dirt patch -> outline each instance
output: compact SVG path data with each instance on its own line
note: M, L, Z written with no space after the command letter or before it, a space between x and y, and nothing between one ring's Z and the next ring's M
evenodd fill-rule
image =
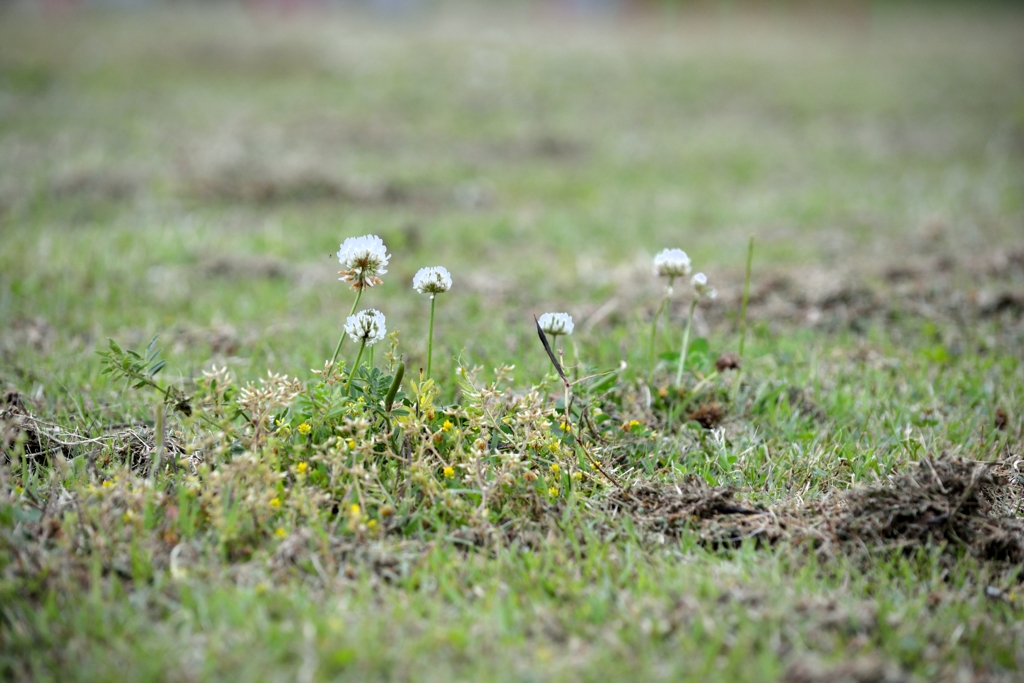
M802 660L795 662L788 667L780 680L784 683L906 683L917 680L897 667L873 656L862 656L848 661L830 665L814 660Z
M717 402L707 402L699 405L698 407L688 414L688 418L698 423L705 429L713 429L720 424L724 416L724 411L721 405Z
M731 352L722 352L715 361L715 368L720 372L724 372L728 370L740 369L742 364L742 359L738 354Z
M246 278L275 280L288 278L291 273L290 267L285 261L271 256L259 255L220 255L209 258L199 264L199 271L208 277L213 277L229 279L242 279Z
M140 184L138 174L118 170L100 169L91 169L68 172L53 179L49 187L49 194L55 199L61 200L70 199L87 199L95 201L120 201L131 199L138 192Z
M896 265L881 264L868 270L837 266L807 266L790 268L783 272L755 270L751 285L748 312L749 319L767 321L774 326L785 323L811 326L827 330L852 329L859 332L875 322L891 323L906 319L923 319L939 324L952 335L969 321L988 320L997 323L1000 330L1024 334L1024 245L994 250L985 254L910 253ZM718 300L701 307L712 326L728 322L730 314L742 306L743 284L741 273L720 281Z
M712 520L724 515L761 515L760 511L741 506L734 499L736 491L731 487L711 487L696 477L690 477L678 484L666 485L643 484L617 491L607 499L606 510L614 517L628 515L647 529L670 535L677 535L695 522Z
M33 461L45 459L48 452L55 447L59 449L59 445L52 445L44 432L37 427L26 407L26 402L20 393L8 389L0 400L0 462L9 462L12 458L24 456Z
M184 178L183 191L198 200L266 205L287 203L329 201L366 205L431 205L438 202L440 195L422 188L413 188L395 181L374 181L345 178L319 168L271 169L255 164L244 163L215 169L188 172Z
M476 165L494 165L504 163L520 163L538 160L542 160L554 163L577 163L585 160L590 154L589 145L582 141L551 134L534 135L486 145L469 147L463 150L461 156L468 163Z
M134 471L146 476L157 451L154 429L144 424L112 425L97 436L80 433L43 420L32 414L26 406L28 402L17 391L7 391L0 399L0 462L9 462L11 458L25 456L32 463L51 463L54 457L72 458L77 455L85 455L93 465L107 466L112 461L127 463ZM186 449L171 429L164 438L164 462L180 462L186 454ZM199 463L200 454L193 454L187 464L191 466Z
M57 335L55 328L46 320L41 317L20 317L13 320L8 328L0 337L0 348L14 349L27 347L35 351L45 353L50 350Z
M771 544L785 540L809 544L823 551L837 550L849 554L912 550L925 547L945 548L951 554L966 552L980 560L1010 565L1024 563L1024 521L1016 516L1024 482L1011 463L983 463L945 456L922 460L908 472L883 485L850 490L831 501L765 510L753 510L734 500L735 491L727 487L709 487L693 477L677 485L647 485L615 493L608 498L607 509L613 515L629 514L647 531L675 536L687 528L696 530L704 543L714 547L732 547L747 539Z

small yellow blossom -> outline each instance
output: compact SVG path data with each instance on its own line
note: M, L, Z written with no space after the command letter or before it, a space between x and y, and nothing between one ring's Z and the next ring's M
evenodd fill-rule
M557 463L553 463L550 467L551 472L557 476L560 472L560 467Z
M19 494L23 493L24 489L19 485L16 485L15 487L15 491L18 495Z
M453 479L455 475L454 468L450 466L446 466L443 471L444 477L449 479Z
M298 426L297 430L300 434L305 435L309 434L311 431L311 426L308 422L304 422Z
M622 428L623 431L631 431L633 428L642 425L639 421L634 419L623 423Z
M556 487L549 487L548 492L549 496L553 497L557 497L559 494L559 489Z
M281 502L279 498L278 497L274 497L269 501L269 505L273 508L280 508L281 504Z
M376 529L377 527L377 521L376 519L372 519L368 521L366 525L368 529L372 531Z
M453 426L453 423L449 420L446 419L442 425L441 427L442 431L447 432L451 430Z
M560 427L563 432L567 432L571 431L571 425L568 421L564 421L560 423Z
M559 444L555 443L551 443L548 447L549 451L553 453L557 453L560 449Z
M348 448L351 450L356 448L356 444L354 440L355 439L349 439L347 442Z
M578 481L582 479L582 475L583 476L581 471L575 471L572 475L574 479Z
M308 462L301 462L296 465L296 470L297 474L302 475L306 475L308 468Z
M287 532L284 528L280 527L279 527L275 530L274 535L279 538L283 538L287 536Z
M350 516L355 517L359 517L361 514L361 508L359 504L353 503L349 508L349 512Z
M109 488L113 486L113 482L109 480L106 480L102 482L102 487L105 488Z

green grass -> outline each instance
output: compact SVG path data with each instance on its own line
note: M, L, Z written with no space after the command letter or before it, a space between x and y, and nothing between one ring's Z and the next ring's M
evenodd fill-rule
M992 528L1019 544L1022 483L1013 465L1024 447L1024 104L1022 15L1012 10L880 4L863 20L807 10L703 11L565 24L517 8L447 9L408 25L348 13L265 20L228 8L171 8L131 13L91 12L51 19L7 10L0 21L0 373L0 643L0 678L16 680L737 680L1015 680L1024 666L1017 562L988 546ZM378 419L317 383L352 303L333 254L346 236L380 234L393 256L383 283L360 301L384 312L408 366L403 415ZM168 410L169 445L206 459L148 475L159 394L103 373L108 339L141 352L155 334L167 365L156 380L192 397L192 416ZM700 307L682 393L672 386L689 291L679 286L657 338L658 368L648 377L648 332L665 285L650 273L653 253L680 246L721 293ZM572 343L561 340L571 378L616 371L575 386L577 404L589 405L598 435L560 432L562 388L537 338L532 315L566 309L577 321ZM921 509L933 533L903 547L884 530L842 541L845 509L870 517L857 492L905 493L894 522ZM271 371L295 377L334 414L302 399L271 408L273 434L254 434L233 392ZM429 303L410 288L417 268L438 264L450 269L455 285L438 299L434 348L435 412L414 410L414 381L426 360ZM926 458L989 462L992 477L976 487L935 474L935 489L906 488ZM737 348L747 238L756 240L748 332L742 369L716 372L715 357ZM679 507L687 494L711 500L721 486L735 487L733 505L772 513L736 516ZM937 513L988 522L977 538L959 538ZM713 432L687 417L715 402L725 414ZM225 364L235 381L225 398L202 375ZM373 406L392 367L376 347L381 386L364 390ZM24 454L61 442L67 445L29 463ZM651 510L630 499L657 490Z

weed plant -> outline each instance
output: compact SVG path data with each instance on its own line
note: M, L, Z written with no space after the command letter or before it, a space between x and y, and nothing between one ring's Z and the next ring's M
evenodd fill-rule
M0 655L0 680L461 680L1014 681L1024 667L1020 584L1024 359L1020 46L1021 17L1011 8L966 11L880 4L867 16L687 11L619 26L580 22L552 41L546 19L492 6L502 30L461 14L424 18L422 32L349 13L267 22L226 7L67 15L57 22L4 9L0 22Z

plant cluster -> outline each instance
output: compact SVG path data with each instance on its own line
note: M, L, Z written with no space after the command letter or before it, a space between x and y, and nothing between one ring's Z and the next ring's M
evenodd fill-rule
M551 399L548 380L526 391L511 390L513 366L496 367L491 381L480 381L481 367L457 367L460 402L444 406L431 372L436 297L452 288L452 275L441 265L419 269L412 282L415 290L430 297L431 309L426 370L407 380L396 332L388 333L384 313L376 309L357 310L365 292L382 283L391 256L379 236L347 238L338 251L341 280L349 283L356 295L333 356L306 381L270 373L263 380L240 385L227 367L204 371L191 396L155 380L162 366L153 339L144 355L124 350L112 341L103 358L107 372L137 388L158 389L164 406L178 410L171 430L178 460L187 459L188 467L177 469L173 456L166 467L154 458L139 480L146 488L168 477L162 489L178 491L178 516L187 509L188 533L210 527L228 554L244 554L270 533L286 536L291 530L315 521L338 525L357 535L427 531L447 526L489 528L515 520L529 519L570 496L588 495L616 481L613 468L600 462L613 431L646 440L658 435L637 419L622 420L621 430L610 413L618 412L610 389L621 384L618 369L569 382L558 337L572 335L575 326L569 313L546 313L537 318L537 333L565 389L560 401ZM662 251L655 259L655 273L670 278L654 326L672 294L674 278L689 275L690 259L677 249ZM715 295L702 273L692 277L691 318L698 300ZM688 320L675 383L680 383L688 349L690 324ZM387 338L389 347L380 365L373 360L373 349ZM351 363L343 352L346 338L358 345ZM91 489L101 496L111 487L102 481Z

